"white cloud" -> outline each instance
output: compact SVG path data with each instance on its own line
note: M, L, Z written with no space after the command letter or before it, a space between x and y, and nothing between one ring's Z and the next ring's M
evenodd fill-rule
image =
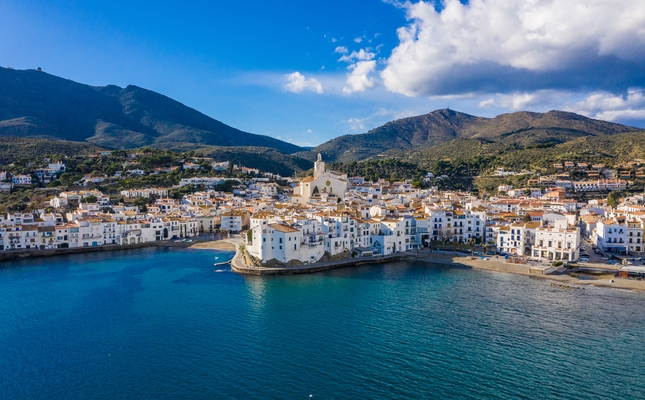
M458 0L443 0L443 9L436 11L434 3L425 1L401 3L386 1L406 9L410 25L398 29L399 44L393 51L381 76L388 90L412 96L453 93L469 91L487 92L560 88L589 87L601 89L624 89L628 86L645 86L645 1L623 0L471 0L466 6ZM611 72L626 71L630 72L611 76Z
M347 54L349 51L347 47L343 46L339 46L335 48L334 53L345 54Z
M534 108L546 105L554 94L554 91L540 91L536 92L518 92L507 94L497 94L493 97L480 101L478 106L481 108L490 108L494 107L510 109L512 111L524 110L530 107Z
M350 65L351 72L348 76L346 81L347 85L343 89L343 93L348 95L354 92L362 92L375 86L374 78L368 76L370 73L376 69L376 61L360 61L354 64Z
M582 100L571 104L565 105L563 109L599 119L611 121L624 120L645 120L645 92L641 89L629 90L625 95L621 96L610 93L593 93Z
M375 58L376 54L371 52L369 48L365 49L361 49L357 52L358 51L352 51L352 53L343 55L338 61L345 62L363 61L367 61L371 60Z
M370 118L350 118L347 120L342 122L346 122L349 126L349 130L357 132L360 131L364 131L365 127L365 123Z
M284 76L288 82L283 85L283 89L289 91L293 93L300 93L304 91L312 91L320 94L323 93L323 88L321 84L317 79L313 78L307 78L299 72L295 72Z
M497 94L479 101L478 108L498 108L516 111L530 109L536 111L546 111L554 109L559 109L572 112L593 118L610 121L625 122L645 121L645 91L641 89L631 89L621 95L607 92L594 92L580 93L571 91L553 90L544 90L532 92L518 92L506 94Z
M352 40L356 43L361 43L363 39L362 37L357 37Z
M374 78L368 75L376 69L376 61L372 60L377 56L368 48L357 51L354 51L350 54L345 54L337 61L352 63L347 67L351 71L347 76L346 84L343 90L343 94L348 95L355 92L362 92L375 86L375 82Z

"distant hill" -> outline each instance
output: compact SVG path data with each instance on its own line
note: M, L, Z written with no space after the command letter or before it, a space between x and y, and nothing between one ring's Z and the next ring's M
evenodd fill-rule
M311 161L292 155L282 153L272 148L244 146L196 146L190 143L164 143L157 147L180 152L193 150L197 154L208 157L212 157L216 160L228 161L251 168L256 168L268 172L277 173L284 177L291 176L295 173L311 169L314 165Z
M276 173L286 177L312 168L313 164L307 160L280 152L273 148L230 146L225 147L215 146L198 146L188 143L165 143L158 148L180 152L194 151L195 154L210 157L222 161L229 161L246 167L255 168L268 172ZM32 159L38 157L48 157L56 154L72 157L76 155L86 155L93 154L100 150L106 150L89 143L76 142L47 138L27 138L5 137L0 139L0 165L11 163L21 159Z
M238 130L158 93L131 85L125 88L115 86L95 87L78 83L35 70L13 70L0 67L0 136L52 138L78 142L88 142L97 146L113 149L134 148L146 146L161 147L171 143L191 143L197 145L224 146L255 146L272 148L284 153L292 153L304 150L295 145L266 136L253 134Z
M297 153L296 155L312 160L317 153L322 153L324 158L329 161L350 162L381 156L404 155L418 151L433 152L433 147L444 144L449 147L451 142L455 141L452 147L458 152L461 144L469 144L464 150L471 151L473 146L488 145L495 151L512 144L524 147L541 144L557 144L583 137L612 135L643 130L618 124L592 119L573 113L558 111L550 111L546 113L519 112L501 115L494 118L477 117L444 108L424 115L396 120L362 134L341 136L325 143L308 152Z
M5 137L0 140L0 165L5 164L9 164L22 158L31 159L35 157L46 157L57 154L71 157L77 155L83 155L92 154L101 149L91 144L60 140L56 140L37 138L25 138Z

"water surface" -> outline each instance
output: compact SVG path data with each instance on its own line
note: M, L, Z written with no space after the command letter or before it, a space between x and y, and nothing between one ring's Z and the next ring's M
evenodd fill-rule
M404 398L488 398L605 399L644 398L645 294L599 288L571 292L550 286L549 281L522 276L411 262L361 267L300 276L274 277L241 276L212 265L232 254L206 250L148 249L26 260L0 264L0 398L58 399L81 398L290 398Z

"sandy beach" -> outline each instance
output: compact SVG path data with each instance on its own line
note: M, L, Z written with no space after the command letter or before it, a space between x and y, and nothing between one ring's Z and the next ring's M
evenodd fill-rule
M559 272L547 275L531 273L529 271L529 265L524 265L508 263L504 260L500 258L488 258L484 260L477 258L466 257L459 255L433 253L421 258L421 260L436 263L455 265L459 265L475 269L526 275L537 278L550 280L559 285L568 286L577 286L581 287L590 286L606 287L641 291L645 291L645 281L641 281L625 279L615 278L613 274L599 274ZM610 280L614 280L613 284Z
M225 251L236 251L236 246L232 243L228 242L224 240L220 240L216 241L197 242L190 245L189 248L202 249L209 249Z

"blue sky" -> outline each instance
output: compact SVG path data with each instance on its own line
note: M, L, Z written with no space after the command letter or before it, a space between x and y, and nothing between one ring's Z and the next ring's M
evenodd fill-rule
M150 2L113 0L109 2L62 0L0 0L0 65L22 69L42 67L46 72L95 86L132 84L160 92L223 122L246 131L274 136L300 145L316 145L340 135L364 132L388 121L447 107L475 115L488 116L521 110L540 111L563 109L593 117L645 127L645 2L633 0L533 0L471 0L469 5L455 0L434 3L372 0L356 1L255 1L232 2L164 1Z

